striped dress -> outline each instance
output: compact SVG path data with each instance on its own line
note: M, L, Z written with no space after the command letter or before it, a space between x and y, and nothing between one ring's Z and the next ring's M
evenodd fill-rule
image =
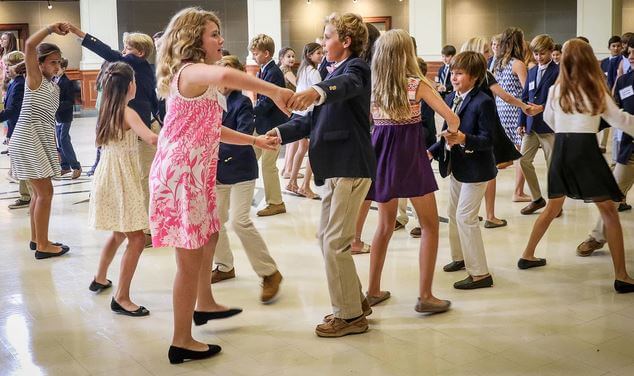
M60 163L56 146L55 125L55 114L59 105L59 86L43 77L39 88L32 90L26 84L22 109L9 145L11 166L14 177L20 180L40 179L59 176L61 171Z

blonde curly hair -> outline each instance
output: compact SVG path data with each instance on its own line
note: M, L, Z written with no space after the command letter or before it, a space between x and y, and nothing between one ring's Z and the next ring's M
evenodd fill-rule
M368 30L361 16L351 13L346 13L341 15L334 13L326 18L326 24L329 24L333 26L337 32L340 41L344 41L345 37L350 37L351 42L349 48L353 55L358 56L363 52L368 41Z
M163 36L162 36L157 58L157 68L156 72L158 93L160 97L165 98L169 95L171 81L183 62L193 62L195 63L204 62L206 54L202 46L202 38L204 30L208 22L214 22L220 30L221 23L219 19L213 12L204 10L199 7L191 7L183 9L173 16L168 25Z

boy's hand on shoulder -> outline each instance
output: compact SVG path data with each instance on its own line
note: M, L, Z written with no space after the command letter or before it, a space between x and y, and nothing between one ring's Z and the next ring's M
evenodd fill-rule
M287 104L287 107L292 111L304 111L316 102L320 98L320 94L313 88L308 89L294 94Z

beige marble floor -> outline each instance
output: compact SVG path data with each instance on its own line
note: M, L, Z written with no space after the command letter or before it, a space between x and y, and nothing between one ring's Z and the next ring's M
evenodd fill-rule
M440 266L449 260L447 225L442 223L435 291L439 297L452 300L453 310L436 316L421 316L413 310L417 295L417 240L410 238L407 231L396 231L390 246L381 287L392 292L393 298L373 310L369 333L337 339L320 339L313 334L314 326L330 310L322 259L314 238L320 203L285 195L288 214L255 220L285 278L280 299L268 307L258 303L259 283L235 237L230 238L235 246L237 278L214 286L215 293L222 303L245 308L240 316L193 329L197 338L223 346L222 354L212 359L173 366L165 358L171 335L171 288L175 267L172 249L148 249L143 255L133 283L133 299L151 309L151 316L139 319L117 316L109 310L109 294L95 295L88 290L106 234L87 228L87 203L90 178L57 182L51 226L52 239L63 241L73 248L68 255L57 259L36 261L26 245L29 239L27 210L8 210L6 206L15 199L17 186L4 179L9 158L0 157L0 224L3 245L0 266L0 375L341 375L634 375L634 295L617 295L612 288L613 271L607 250L585 259L575 256L575 246L584 239L598 212L592 205L567 200L563 217L556 220L540 245L538 255L548 257L548 267L521 272L515 266L535 217L519 215L522 204L510 203L513 174L511 169L499 172L498 214L509 221L509 227L483 231L489 265L495 280L494 288L476 291L457 291L451 287L464 273L444 273ZM83 165L90 165L94 156L92 141L94 118L76 120L71 133ZM634 274L634 213L622 213L628 264ZM362 282L367 283L369 255L354 256ZM437 195L441 215L447 210L447 182L439 180L441 188ZM377 216L372 210L363 237L370 241ZM109 276L116 284L119 262L117 256ZM539 175L544 177L544 162L540 156Z

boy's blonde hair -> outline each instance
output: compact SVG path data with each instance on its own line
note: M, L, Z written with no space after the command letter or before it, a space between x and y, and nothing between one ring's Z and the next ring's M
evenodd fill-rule
M143 33L134 32L132 33L128 33L123 37L123 42L133 48L143 53L143 59L149 59L154 50L154 42L152 38L148 35Z
M484 55L487 50L491 51L490 43L486 38L482 37L472 37L464 43L461 47L460 52L464 52L471 51L480 53Z
M259 34L252 39L249 45L249 50L251 51L255 49L262 51L268 51L271 57L275 56L274 55L275 49L275 44L273 39L269 36L265 34Z
M542 34L533 38L529 46L530 50L535 53L546 52L551 52L555 49L555 45L554 41L551 36L546 34Z
M412 40L408 32L400 29L386 31L376 42L372 64L372 99L375 105L386 113L391 119L399 121L409 119L412 115L407 91L408 87L408 78L419 78L422 84L426 84L438 96L431 83L422 73L419 67Z
M25 57L24 53L23 53L19 51L13 51L4 55L2 59L5 64L5 65L12 66L23 62Z
M198 7L190 7L182 10L173 16L169 23L161 40L157 60L157 86L159 97L166 98L169 94L171 81L183 62L190 62L199 63L204 62L206 54L202 46L202 38L204 30L208 22L214 22L220 30L220 19L213 12L204 10Z
M228 56L223 56L216 64L220 66L233 68L241 71L245 71L245 67L244 66L240 61L238 57L234 55L226 55Z
M343 42L346 37L349 37L351 42L349 48L353 55L358 56L363 52L368 41L368 30L361 16L351 13L346 13L342 15L338 15L337 13L332 13L326 20L326 24L329 24L333 26L337 32L339 40Z

